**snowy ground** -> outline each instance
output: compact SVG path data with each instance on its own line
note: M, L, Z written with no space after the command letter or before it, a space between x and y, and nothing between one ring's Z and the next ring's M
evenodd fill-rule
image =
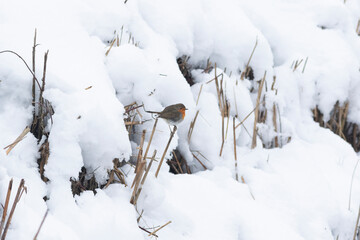
M360 1L352 0L246 0L187 0L179 1L159 0L97 1L92 0L58 1L20 1L0 0L0 51L13 50L31 64L34 29L37 28L36 75L41 80L44 51L49 50L44 97L51 102L55 112L48 124L50 153L44 174L50 181L46 184L41 180L37 163L39 146L35 137L29 133L7 156L5 150L0 151L0 202L4 205L9 179L14 178L13 199L20 179L24 178L27 191L18 204L6 239L33 239L47 208L49 213L37 239L152 239L139 226L153 231L171 220L171 223L156 233L159 239L224 239L229 240L296 239L352 239L360 200L360 168L355 168L358 156L351 146L328 129L321 128L313 119L311 110L318 105L326 121L335 103L349 101L349 120L360 125L360 38L355 32L360 16ZM136 153L142 131L146 129L145 147L154 123L150 115L141 108L142 120L151 120L137 126L130 140L124 124L124 107L135 101L153 111L160 111L169 104L182 103L189 109L169 148L177 149L186 160L193 174L171 174L167 163L162 165L159 177L155 178L158 162L151 168L136 208L130 202L132 189L121 184L111 184L107 189L97 189L97 195L88 190L73 198L69 178L77 178L82 166L93 173L99 183L105 184L114 158L129 160ZM18 57L4 52L0 57L0 144L2 148L13 142L32 120L31 74ZM251 149L254 121L254 113L235 131L238 166L235 170L233 123L238 124L255 108L259 83L266 72L263 94L268 116L264 124L258 124L257 148ZM215 83L215 69L217 74L223 73L222 87L229 106L229 125L221 157L222 133L222 120ZM149 152L150 156L156 148L159 161L171 132L166 122L160 119ZM176 59L188 55L195 83L190 87L180 71ZM255 79L241 77L256 42L256 47L250 63ZM126 181L130 186L135 175L127 164L122 170L127 174ZM198 110L199 114L190 141L187 132ZM277 135L281 148L263 148L261 141L268 147ZM110 43L119 34L119 46L113 46L108 53ZM218 68L204 71L209 59ZM199 158L209 170L205 170L192 154ZM277 133L274 129L273 114L277 117ZM295 70L294 61L302 62ZM139 223L137 219L143 210Z

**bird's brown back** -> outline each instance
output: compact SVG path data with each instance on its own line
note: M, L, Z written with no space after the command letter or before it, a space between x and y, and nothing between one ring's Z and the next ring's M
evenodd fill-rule
M181 111L180 113L180 109L185 108L183 104L174 104L176 105L171 105L165 108L164 109L159 115L160 118L168 119L172 119L173 121L177 121L183 118Z

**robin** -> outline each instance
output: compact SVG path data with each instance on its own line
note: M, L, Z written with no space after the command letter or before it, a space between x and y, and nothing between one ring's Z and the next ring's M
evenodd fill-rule
M159 112L147 111L146 112L155 114L159 114L158 115L157 117L162 118L167 121L169 125L171 125L175 126L183 121L183 120L185 116L185 111L188 109L183 105L185 104L178 103L180 104L176 104L165 107L163 111Z

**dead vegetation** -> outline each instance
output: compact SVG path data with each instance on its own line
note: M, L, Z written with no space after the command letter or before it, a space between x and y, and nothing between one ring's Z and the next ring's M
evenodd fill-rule
M43 69L41 81L40 82L36 76L36 64L35 60L36 58L37 36L37 32L35 28L34 40L32 50L32 70L27 63L20 55L13 51L9 50L5 50L0 52L0 54L5 53L10 53L20 58L30 72L32 76L32 86L31 90L32 94L32 100L31 104L33 108L33 118L30 127L27 126L24 130L15 141L11 144L5 147L5 150L7 147L7 154L25 137L28 132L30 132L38 139L38 143L42 145L39 148L40 154L40 158L38 159L39 169L40 174L42 179L46 182L49 180L44 176L44 166L46 165L49 154L49 146L48 139L50 132L50 128L47 127L48 121L50 119L52 123L52 116L54 112L50 102L43 97L43 94L45 90L46 80L46 75L47 63L48 55L49 51L46 51L44 55Z
M37 36L37 31L35 30L33 46L32 51L32 69L33 73L32 92L32 105L34 106L33 113L33 119L30 130L33 135L38 139L38 142L43 141L39 149L40 157L37 161L39 166L39 171L41 178L45 183L49 180L44 176L45 170L45 166L49 157L50 152L50 148L48 140L50 130L47 126L48 119L51 119L52 123L52 116L54 112L50 102L43 97L43 94L45 90L46 78L47 62L49 50L45 52L44 57L43 70L41 82L41 86L39 86L39 93L37 93L36 88L36 64L35 60L36 58Z
M189 166L187 165L187 161L185 160L177 149L176 149L172 151L172 158L167 160L167 163L170 167L170 172L176 174L186 174L184 173L190 174L192 173Z
M206 82L206 84L209 84L214 81L216 89L218 101L218 105L221 113L221 117L222 121L221 126L221 135L222 141L220 149L219 156L222 156L222 154L225 142L226 136L225 136L228 130L229 122L230 105L227 99L226 93L226 89L225 90L223 86L225 85L225 89L227 84L224 84L224 76L223 73L217 74L217 69L216 62L214 68L215 77L212 79ZM225 119L227 119L226 130L225 127Z
M277 96L277 90L275 87L276 77L274 76L271 87L267 87L266 76L266 71L260 80L254 81L254 72L251 66L251 61L258 44L258 39L255 43L244 70L241 72L239 80L250 80L253 86L251 92L257 95L256 102L256 107L238 124L233 127L233 135L236 136L236 129L241 126L247 131L252 140L251 147L255 148L257 144L257 137L261 139L263 147L268 148L274 148L281 147L291 141L291 137L282 133L281 116L279 107L276 102L274 102L271 109L266 109L266 96L270 91ZM225 68L223 73L218 74L216 63L212 64L209 59L207 65L203 72L208 73L209 69L214 70L214 78L206 82L206 84L214 84L216 90L218 102L218 106L221 113L221 144L219 152L219 156L222 156L224 147L229 131L230 107L234 107L236 110L236 114L235 118L238 118L237 109L237 97L234 91L235 106L230 106L228 98L226 95L226 83L224 79ZM170 166L172 172L177 174L182 173L186 173L186 169L185 162L178 151L174 154L172 159L167 161ZM193 85L193 80L190 74L193 67L188 64L189 56L184 56L178 59L179 67L189 85ZM259 131L258 124L268 125L270 130L273 131L275 136L271 139L264 138ZM193 132L201 110L197 110L195 116L191 122L188 133L188 142L190 143ZM252 134L247 130L243 124L246 119L254 113L254 122ZM304 72L308 58L307 59L294 62L294 71L303 64L302 70ZM205 164L194 154L194 159L205 169L207 169ZM201 84L196 103L197 106L202 90L203 86ZM234 145L234 157L236 163L237 161L236 148ZM234 138L234 142L236 142L236 138Z
M23 179L20 181L16 195L12 204L11 209L8 216L8 210L10 206L10 198L12 190L13 180L12 178L9 182L8 188L6 196L5 203L2 210L0 226L0 238L1 240L5 240L8 231L11 223L12 218L18 203L20 200L24 192L26 193L27 189L25 185L25 180Z
M86 168L82 167L79 173L78 178L70 178L71 185L71 189L74 196L79 195L84 191L92 191L96 195L96 188L105 189L111 184L122 184L127 186L126 180L126 176L121 169L126 163L125 161L121 161L116 157L113 161L113 169L108 170L108 174L109 178L105 184L100 184L96 181L95 174L96 169L92 172L88 172Z
M96 190L99 186L95 178L94 173L92 173L88 174L86 168L82 166L81 170L77 179L73 178L70 178L71 185L71 189L73 194L73 196L78 195L84 191L90 190L94 192L94 194L96 194Z
M16 138L14 142L10 144L5 147L4 146L4 150L6 150L6 154L8 155L11 151L18 143L24 139L26 135L30 132L30 128L27 126L20 135Z
M321 127L324 127L329 129L333 132L338 135L346 141L353 147L356 152L359 152L360 148L360 130L358 124L348 121L349 102L347 101L342 104L338 101L337 101L334 106L330 113L329 120L325 122L323 114L320 110L318 106L317 106L312 110L313 114L314 121L318 122Z
M194 85L194 81L191 73L192 69L191 65L188 62L188 60L191 58L188 56L184 55L184 56L177 58L177 63L182 74L190 86Z
M267 94L271 94L276 96L278 91L275 87L276 80L276 76L273 76L273 81L270 88L267 86L266 77L266 71L263 77L258 83L259 86L253 89L258 89L257 94L256 106L254 110L255 114L254 125L252 139L252 148L255 148L257 144L256 140L257 135L261 139L263 147L268 149L275 148L280 148L291 141L291 136L287 136L283 133L281 120L281 116L280 109L276 101L273 102L271 108L267 108L266 105L267 98L266 97ZM274 136L269 139L260 134L258 124L270 126L268 131L272 131ZM250 115L247 115L245 119L239 124L235 127L237 127ZM264 91L264 94L261 93Z
M48 211L46 211L40 224L38 230L35 235L33 239L34 240L36 240L39 234L44 222L45 222L47 216L49 211L49 209L46 210Z
M96 189L99 188L101 189L109 187L110 184L122 184L127 186L126 180L126 176L122 169L125 164L131 164L119 159L118 157L113 160L113 168L108 171L108 178L106 184L101 185L97 182L95 177L94 172L88 173L87 169L83 166L79 174L78 178L71 178L71 188L73 195L80 195L81 192L88 190L93 191L96 195ZM125 105L124 122L125 126L128 132L129 138L131 140L133 140L136 134L135 130L135 126L143 124L146 121L142 121L142 115L139 109L144 105L140 105L135 102ZM121 46L124 41L137 47L139 46L139 42L137 42L132 34L124 29L123 25L120 31L115 30L114 34L112 39L106 42L108 45L107 49L105 52L105 56L108 56L113 48ZM139 188L136 188L134 198L130 201L134 201L135 205L138 195L140 194L141 190L138 193ZM139 164L142 163L138 157L136 165L135 172L141 171ZM84 90L89 90L92 86L90 86ZM77 118L80 119L81 115ZM142 144L141 146L141 152L142 150ZM145 154L147 154L148 148ZM126 41L126 36L128 38Z
M122 43L127 40L127 44L131 44L139 48L140 42L135 40L135 38L132 33L124 29L124 26L122 26L120 31L116 30L114 30L113 37L111 40L107 40L106 43L108 45L105 54L105 56L108 56L110 52L114 47L118 47L121 46ZM127 37L129 38L126 39L126 36ZM124 37L125 39L123 40Z
M253 70L250 66L250 63L254 53L258 44L258 40L257 38L253 49L251 53L247 63L244 70L241 74L240 79L243 80L246 78L250 80L252 80L254 79L254 75Z

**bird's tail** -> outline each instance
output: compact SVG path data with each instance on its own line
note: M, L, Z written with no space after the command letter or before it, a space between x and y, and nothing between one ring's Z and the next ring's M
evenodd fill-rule
M145 110L145 112L153 114L160 114L160 112L148 111Z

